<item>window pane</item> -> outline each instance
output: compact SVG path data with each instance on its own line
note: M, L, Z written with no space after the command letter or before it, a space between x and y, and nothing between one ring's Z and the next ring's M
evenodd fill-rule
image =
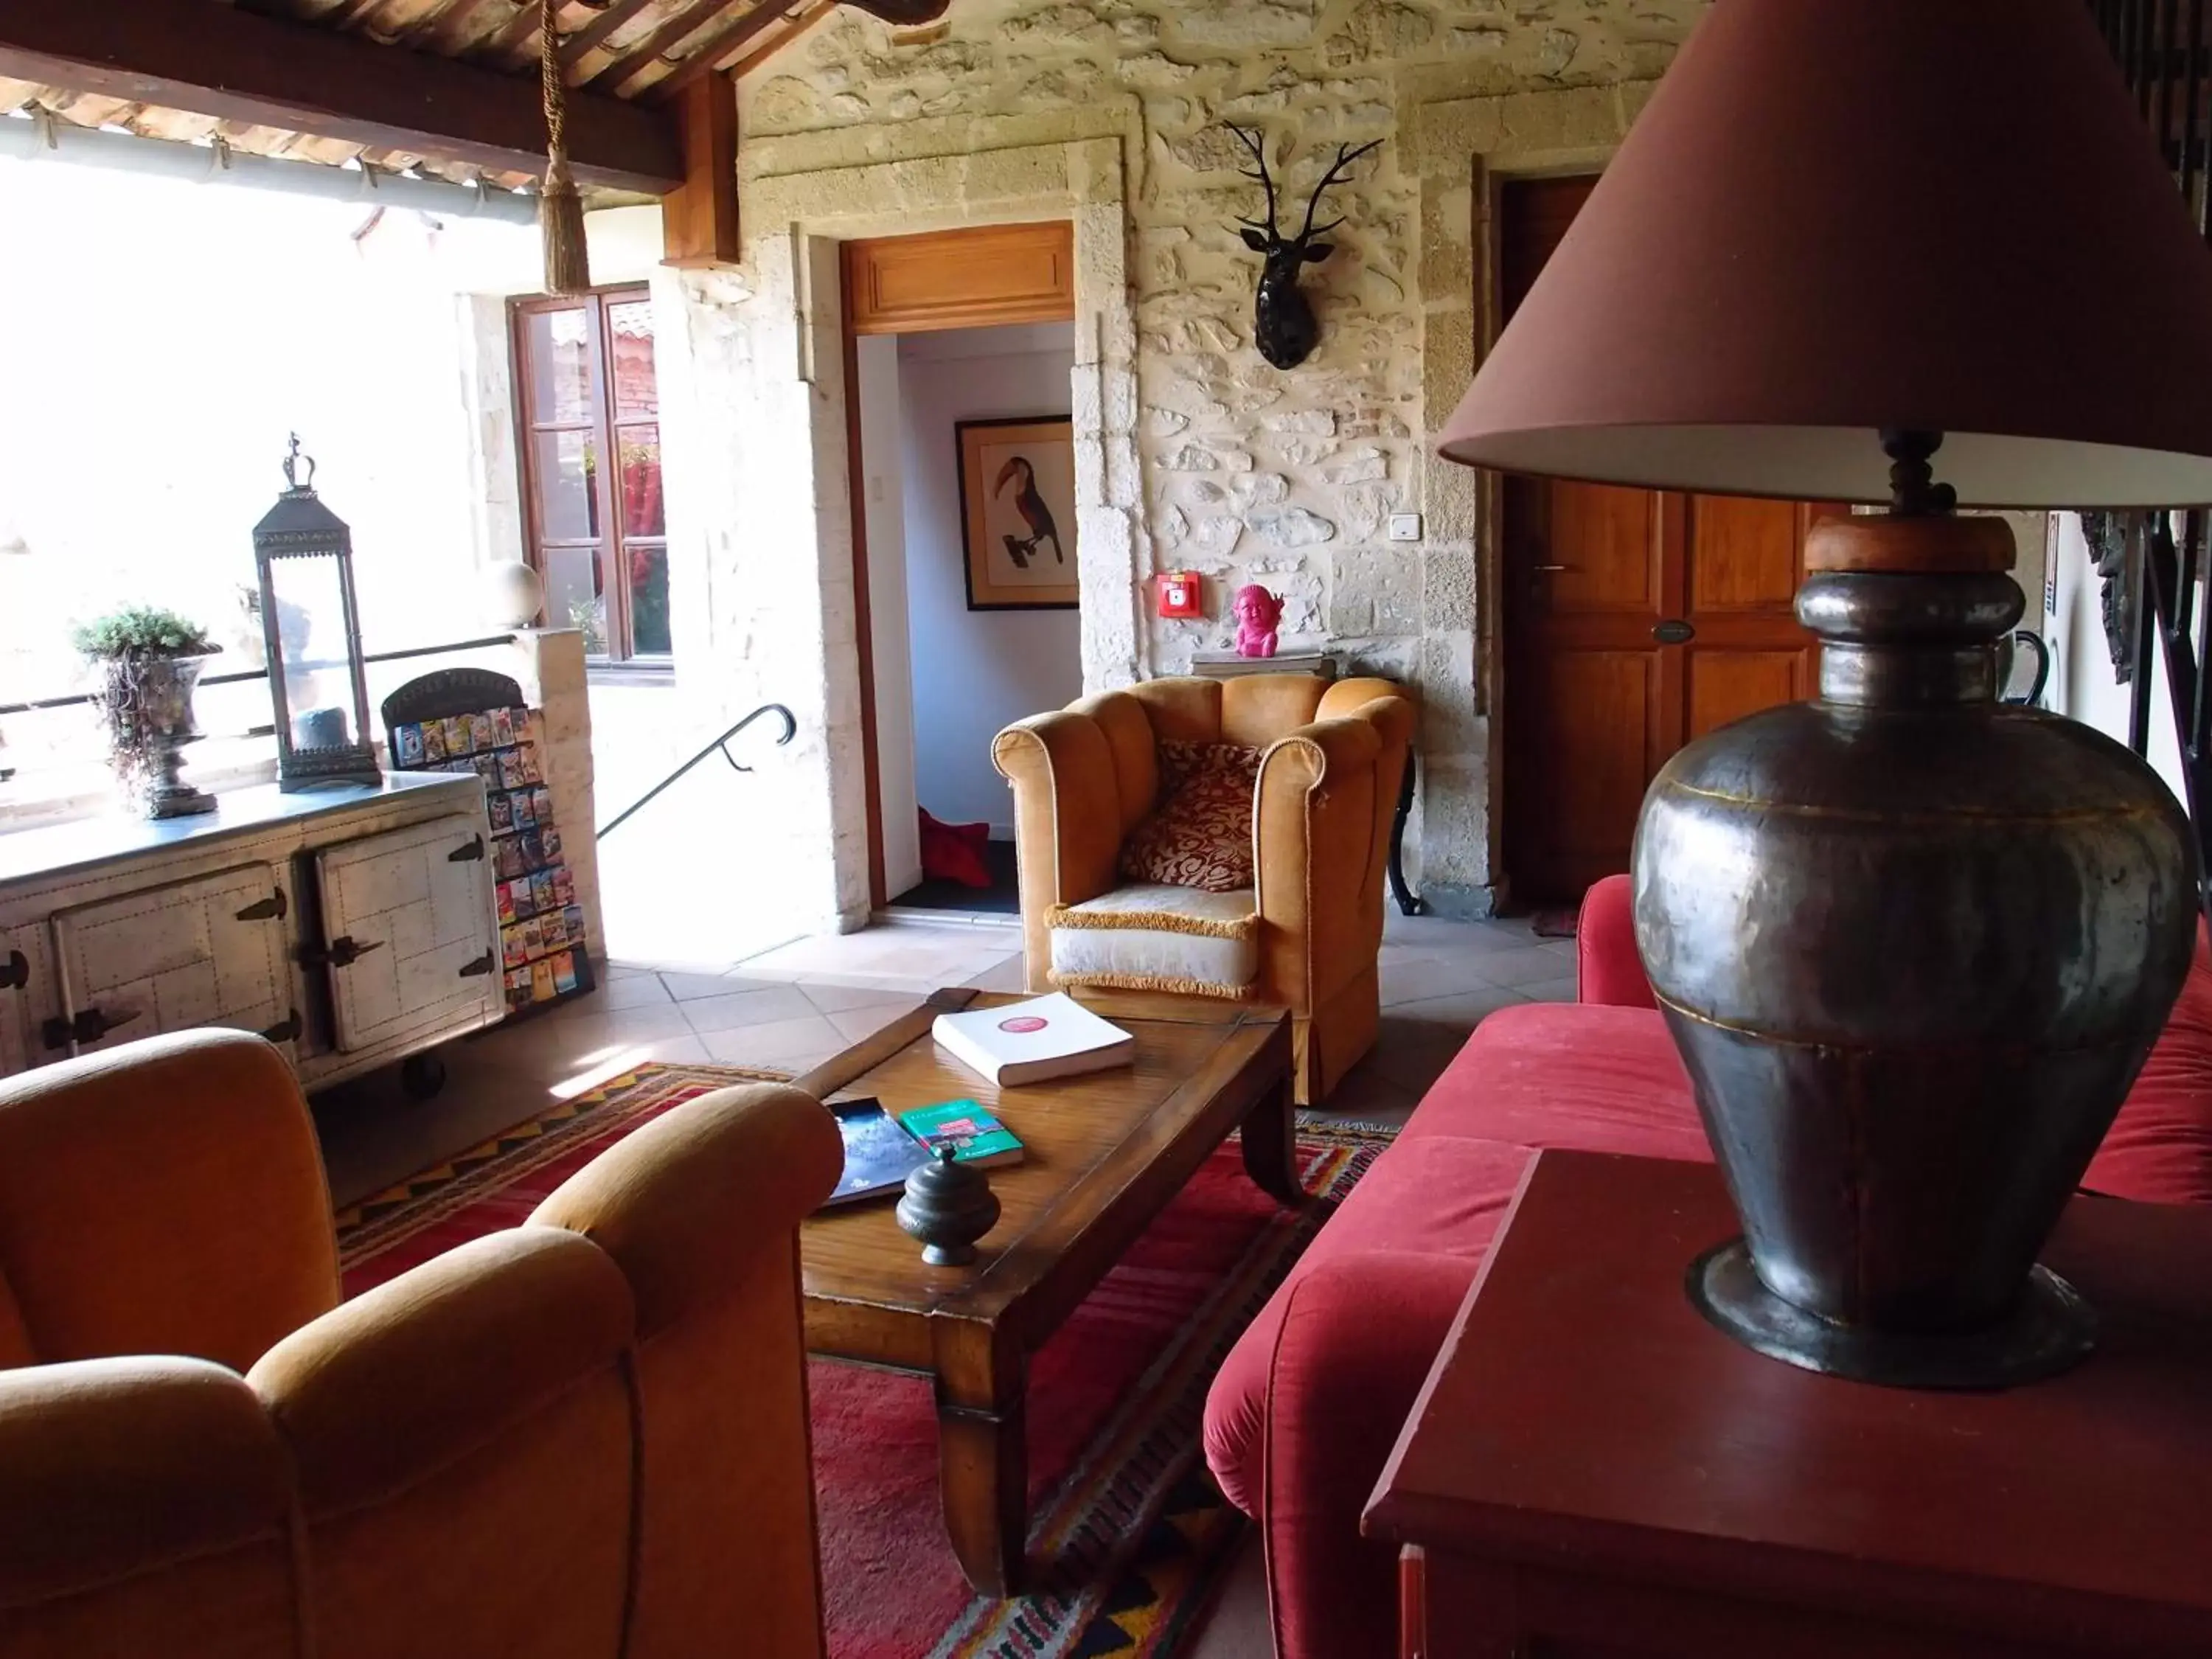
M591 548L547 548L542 552L542 570L546 591L548 623L553 627L576 627L584 631L587 653L597 657L606 653L606 609L599 582L597 550Z
M580 432L556 432L534 434L535 460L534 480L539 500L541 534L548 541L595 540L599 532L596 493L597 440L593 434Z
M606 311L613 366L615 418L618 421L657 416L658 404L652 307L648 300L610 304Z
M670 623L667 550L665 545L633 545L629 551L633 651L637 655L672 655L672 639Z
M620 514L624 538L659 538L666 535L663 500L659 434L657 426L648 425L623 428L617 437L622 467Z
M337 558L300 556L272 561L271 574L283 660L284 693L295 749L345 749L361 739L355 718L342 584Z
M529 349L533 397L533 420L539 423L580 422L591 418L591 372L587 319L581 307L555 311L534 311L526 314L526 336Z

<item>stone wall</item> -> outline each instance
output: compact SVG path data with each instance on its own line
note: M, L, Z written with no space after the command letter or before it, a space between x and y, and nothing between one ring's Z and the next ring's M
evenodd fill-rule
M1449 910L1480 911L1491 878L1483 504L1473 477L1428 465L1427 434L1463 389L1483 340L1488 174L1601 164L1705 3L1701 0L957 0L943 23L902 32L846 11L780 54L742 88L746 295L722 295L738 332L765 311L780 351L798 346L788 308L808 309L793 269L808 239L1065 214L1060 198L1114 206L1111 222L1078 222L1122 285L1121 305L1079 305L1076 413L1088 471L1082 526L1086 681L1095 688L1186 669L1195 649L1230 640L1229 592L1257 580L1286 599L1285 630L1422 688L1427 779L1413 851L1425 886ZM1306 278L1324 333L1313 359L1289 374L1268 367L1252 343L1258 264L1234 221L1263 210L1230 122L1259 131L1273 159L1289 231L1340 145L1384 141L1330 193L1322 217L1345 216L1334 257ZM1153 573L1178 568L1206 574L1207 620L1162 623L1142 599ZM1061 177L1025 189L1011 174L1047 171L1071 145L1120 179L1084 191ZM842 439L824 435L810 471L825 541L839 513L821 468L842 477ZM812 374L817 431L842 416L842 391ZM1425 514L1421 540L1387 539L1396 514Z

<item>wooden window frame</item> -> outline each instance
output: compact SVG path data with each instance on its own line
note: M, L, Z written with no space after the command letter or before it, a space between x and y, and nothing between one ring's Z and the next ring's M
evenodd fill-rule
M610 306L649 302L648 285L625 283L594 289L580 296L521 295L509 301L509 341L524 536L527 561L544 578L548 542L564 549L588 548L593 561L598 593L606 602L605 648L586 657L591 667L663 673L673 671L672 641L670 653L636 653L629 568L633 549L659 549L665 569L668 544L665 531L659 537L635 537L626 534L619 501L621 435L626 428L661 426L658 406L651 417L620 419L614 401L614 368L607 314ZM602 532L587 543L546 537L538 476L538 438L545 433L585 431L597 441L605 462L595 469L592 506ZM589 418L578 421L539 421L536 366L528 332L532 317L567 311L581 312L586 322ZM568 618L548 617L550 625L566 626Z

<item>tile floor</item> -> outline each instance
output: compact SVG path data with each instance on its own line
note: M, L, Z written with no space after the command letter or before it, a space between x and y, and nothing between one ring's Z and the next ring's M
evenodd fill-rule
M1023 989L1019 928L1005 919L899 916L854 934L802 939L726 963L676 969L638 963L612 965L599 994L447 1048L447 1088L431 1103L408 1101L393 1071L327 1091L315 1103L334 1195L341 1206L464 1149L559 1099L647 1060L754 1065L801 1073L860 1040L941 985ZM1574 942L1535 939L1525 921L1457 923L1391 915L1381 957L1382 1027L1376 1045L1327 1105L1334 1116L1400 1123L1483 1017L1516 1002L1572 1000L1576 991ZM1256 1547L1243 1559L1191 1659L1266 1659L1272 1650Z

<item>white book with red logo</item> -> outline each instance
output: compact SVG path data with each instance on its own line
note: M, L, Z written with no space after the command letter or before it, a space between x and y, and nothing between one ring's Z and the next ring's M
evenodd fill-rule
M1057 993L1016 1003L937 1017L932 1036L941 1048L992 1083L1009 1086L1104 1070L1132 1061L1133 1036L1087 1010L1065 994Z

